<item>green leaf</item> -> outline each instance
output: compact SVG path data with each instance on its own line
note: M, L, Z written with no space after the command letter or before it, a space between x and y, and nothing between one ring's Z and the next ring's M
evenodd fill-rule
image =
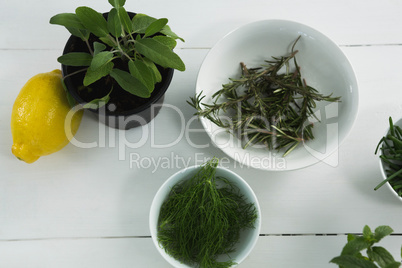
M393 263L392 263L386 266L385 268L399 268L402 264L399 262L395 262Z
M120 37L122 33L122 29L119 18L118 12L116 8L114 8L109 12L107 21L108 25L108 29L111 34L116 37Z
M387 226L380 226L376 228L374 232L374 237L377 241L377 242L381 240L383 238L393 233L393 229L391 227Z
M354 255L361 251L361 250L366 249L370 247L371 243L367 241L364 237L359 236L352 240L347 243L344 247L341 253L341 255Z
M395 261L393 257L385 248L381 247L372 247L370 251L370 248L367 252L368 257L372 260L378 263L378 265L382 268L384 268L391 264L395 263Z
M91 54L83 52L70 52L59 57L57 60L60 63L69 66L90 66L91 62L93 58Z
M174 33L168 25L166 25L160 32L175 39L178 39L182 41L183 42L185 42L185 40L177 35L177 34Z
M120 21L123 26L124 30L128 33L132 33L133 29L132 22L127 12L124 8L125 7L122 7L118 8L118 13L120 20Z
M106 36L108 37L100 37L99 39L105 44L111 47L114 47L115 45L115 43L111 40L110 36Z
M89 39L89 35L90 35L89 31L82 29L72 28L68 27L67 30L73 35L80 38L85 42L86 41Z
M137 33L145 33L146 29L153 23L158 20L157 19L144 14L136 14L132 20L134 32ZM165 25L159 32L174 39L179 39L184 42L184 39L175 34L168 25Z
M163 18L162 18L153 22L146 28L144 37L152 36L153 35L161 31L166 24L167 24L168 20L169 19Z
M133 17L132 22L134 33L140 33L144 34L146 30L151 24L157 20L157 19L144 14L137 14Z
M81 22L77 15L73 13L62 13L54 16L49 20L50 24L55 24L63 26L67 28L84 29L85 29L84 25Z
M87 103L83 106L83 108L88 109L97 109L102 107L108 103L110 99L110 95L113 89L108 93L108 94L101 98L95 99Z
M125 2L127 1L125 0L108 0L111 5L115 8L118 8L124 6Z
M373 236L373 234L369 226L367 225L365 225L363 229L363 237L367 239L371 239Z
M87 29L95 35L99 37L104 37L108 35L109 33L108 29L107 22L101 13L98 12L88 7L78 7L76 10L76 14L82 23L85 27Z
M98 42L94 42L93 44L94 48L94 56L98 54L107 48L106 47L104 44Z
M53 24L61 25L67 28L67 29L71 34L80 38L85 41L86 39L87 41L89 37L89 33L85 28L85 27L80 20L76 14L72 13L62 13L52 17L50 20L50 23Z
M357 236L353 234L348 234L347 236L347 240L348 242L354 240Z
M333 258L330 262L338 265L343 267L352 268L378 268L377 266L370 261L362 259L360 259L354 256L344 255L346 256L340 256Z
M93 67L89 67L84 78L83 84L85 85L83 86L87 86L95 82L105 76L109 74L112 70L114 65L113 62L109 62L96 69L91 68Z
M155 84L153 71L143 62L139 60L135 60L137 61L129 61L129 65L128 63L130 73L136 78L140 81L148 88L149 92L153 92Z
M94 56L90 66L93 70L101 68L104 65L108 64L113 58L113 53L108 51L102 51L104 52L99 52L98 54Z
M144 98L148 98L150 97L150 93L146 86L137 79L130 74L130 73L123 71L119 69L113 69L110 74L123 89L134 95Z
M154 62L159 65L166 68L172 68L176 69L180 71L185 71L185 66L183 62L178 55L173 52L170 48L163 44L153 39L149 38L145 38L137 41L135 41L135 46L137 51L141 54Z
M165 45L170 49L172 50L176 47L177 43L173 38L165 36L154 36L153 39L156 40L161 43Z
M162 77L158 69L154 63L150 60L146 58L143 59L144 64L146 64L153 72L153 81L157 83L162 81Z

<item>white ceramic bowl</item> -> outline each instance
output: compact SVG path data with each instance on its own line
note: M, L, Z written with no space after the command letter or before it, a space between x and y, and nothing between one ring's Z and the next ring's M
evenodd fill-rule
M258 213L258 217L255 223L255 228L244 230L236 247L236 251L230 254L232 260L239 264L247 257L254 247L258 239L261 227L261 210L257 199L253 191L247 183L237 174L227 169L218 166L215 175L224 177L237 185L237 186L248 201L254 203ZM180 181L190 178L199 170L200 166L193 166L184 169L176 173L166 180L164 184L160 187L153 200L150 211L149 222L151 236L154 243L159 252L169 263L175 267L191 267L182 263L181 263L172 257L168 255L158 242L157 239L157 225L161 206L166 199L172 187Z
M282 158L283 152L269 151L265 148L248 147L245 151L237 138L221 129L205 118L201 118L201 122L214 144L239 163L256 168L267 170L291 170L305 167L326 160L328 156L334 153L350 131L357 115L358 107L358 83L353 69L347 58L339 47L325 35L310 27L296 22L281 20L264 20L245 25L229 33L212 48L205 58L199 71L196 86L196 95L202 91L205 96L203 102L212 103L211 96L232 78L241 76L240 62L244 62L249 68L258 67L273 56L279 57L290 54L291 47L297 37L302 36L294 49L300 50L296 56L298 64L301 68L301 74L309 85L315 88L321 93L326 95L331 93L335 96L341 96L341 103L317 102L315 113L321 122L314 122L313 132L315 136L314 140L304 143L284 158ZM327 163L336 165L333 158Z
M381 158L379 158L379 162L380 168L381 173L384 180L387 179L386 171L388 164L384 162ZM392 187L388 181L385 185L381 186L383 187L386 185L393 195L397 197L400 201L402 201L402 197L400 197ZM402 118L397 121L393 121L393 124L398 126L402 128ZM384 136L388 135L389 131L389 127L386 132L385 131ZM380 149L379 154L382 155L382 151Z

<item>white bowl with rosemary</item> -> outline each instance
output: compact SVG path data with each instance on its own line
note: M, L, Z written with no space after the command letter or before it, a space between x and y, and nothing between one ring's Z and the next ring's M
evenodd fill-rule
M380 168L383 179L383 181L376 186L373 190L377 190L385 184L392 193L394 195L400 200L402 201L402 118L394 123L391 116L389 119L389 127L385 133L383 137L379 142L375 151L375 154L379 154L379 160Z
M152 239L159 253L174 267L234 267L243 261L253 249L258 239L261 226L261 213L257 198L251 188L242 178L230 170L218 166L218 160L214 157L203 165L188 167L176 173L166 180L154 197L150 211L149 222Z
M336 152L340 144L349 133L357 116L358 104L358 84L352 65L337 44L318 31L310 27L296 22L281 20L264 20L251 23L238 28L227 35L212 48L204 60L198 74L195 94L188 102L195 110L214 145L220 148L229 156L244 165L266 170L292 170L305 167L323 161L333 165L336 160L328 157Z

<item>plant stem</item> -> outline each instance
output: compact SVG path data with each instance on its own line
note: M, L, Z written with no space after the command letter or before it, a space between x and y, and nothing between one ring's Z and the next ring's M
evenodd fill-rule
M94 53L89 43L88 39L86 39L85 42L87 45L89 51L92 56L94 55Z
M88 67L86 68L84 68L76 71L64 76L63 79L67 78L68 77L72 76L81 72L87 71Z
M388 178L384 180L373 189L376 190L377 190L387 182L388 182L399 175L402 174L402 167L401 169L391 175L392 176L386 177Z

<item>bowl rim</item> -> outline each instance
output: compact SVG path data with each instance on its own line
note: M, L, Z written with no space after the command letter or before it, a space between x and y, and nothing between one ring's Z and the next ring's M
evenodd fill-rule
M268 168L260 166L255 166L252 164L245 162L239 164L254 168L267 171L287 171L300 169L311 166L320 162L325 162L327 158L334 154L344 142L350 134L356 122L359 110L359 81L353 66L350 60L337 43L334 42L330 37L310 26L293 20L279 19L264 19L262 20L255 20L239 26L230 31L217 41L204 58L199 69L196 81L195 93L198 94L202 91L199 86L202 77L201 76L204 71L205 65L212 53L220 47L224 40L238 31L254 25L274 23L282 23L286 25L292 25L299 26L325 39L329 43L343 56L343 60L350 70L351 76L350 74L351 80L355 86L353 89L353 99L351 102L354 107L349 117L348 115L349 128L343 131L343 136L338 138L337 146L335 146L323 154L325 156L318 158L313 156L315 160L308 163L298 164L293 164L288 169L288 164L286 164L286 168ZM206 118L200 117L200 120L204 129L207 133L215 147L220 149L231 158L238 162L240 162L236 158L236 153L230 153L228 149L224 149L212 138L212 134L208 130L209 126L207 125L210 123ZM282 155L275 150L268 150L266 151L274 155ZM289 159L284 158L286 162Z
M161 204L166 198L166 196L170 191L171 186L184 179L188 179L191 177L185 178L182 176L198 169L203 165L193 165L180 170L171 175L159 188L152 201L149 214L149 227L152 240L158 251L166 261L175 267L191 267L182 263L181 263L166 253L164 249L159 244L157 240L157 222ZM217 168L217 172L223 172L227 174L225 178L232 181L234 180L243 193L246 192L251 198L250 202L253 202L257 211L257 217L253 231L253 234L249 246L245 248L246 250L240 256L240 258L232 259L237 263L231 267L235 267L247 258L254 248L258 240L261 228L262 222L261 209L256 195L251 187L240 175L229 169L218 165Z
M386 165L380 157L378 157L380 170L383 179L384 181L387 177L385 170L385 165ZM402 197L398 195L389 182L386 182L385 184L389 190L390 192L391 190L392 194L402 202ZM394 126L395 125L399 124L402 128L402 117L400 117L394 122ZM384 138L389 132L390 128L389 125L383 135ZM381 144L379 148L379 156L383 155L382 154L381 145L382 147L382 141Z

